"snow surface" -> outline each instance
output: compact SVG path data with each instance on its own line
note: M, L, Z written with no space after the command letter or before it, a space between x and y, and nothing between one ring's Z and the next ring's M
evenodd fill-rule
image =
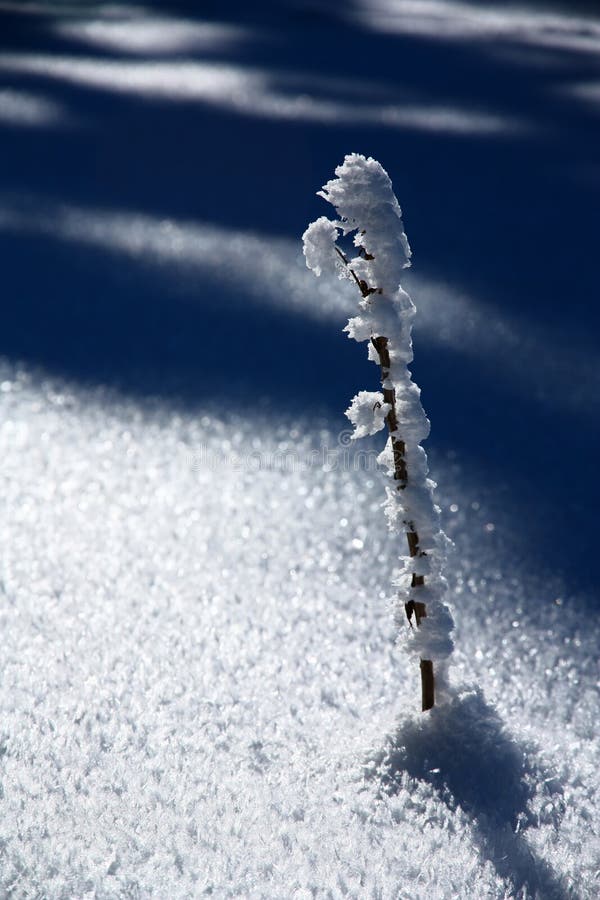
M3 88L0 92L0 122L12 123L24 126L35 127L53 125L65 120L64 112L59 105L41 96L23 91L19 91Z
M172 61L168 63L158 61L144 62L127 58L116 60L90 57L0 53L0 71L13 78L15 74L38 76L79 86L108 89L120 93L185 102L196 101L253 117L336 124L360 122L366 125L399 129L407 127L425 131L445 131L459 134L523 133L528 127L518 119L489 114L485 109L432 106L422 102L391 103L383 101L360 104L333 102L321 99L319 93L334 88L341 79L316 79L314 97L298 89L305 79L284 69L268 73L252 67L209 62ZM129 33L129 40L135 40L135 33ZM359 81L356 86L360 92L363 83ZM383 92L380 85L375 93Z
M304 422L257 420L208 408L202 416L137 405L98 390L87 392L4 366L2 373L2 499L7 528L3 539L1 672L2 750L1 884L12 896L215 896L510 897L520 885L542 897L595 896L598 867L597 627L583 623L576 607L556 604L554 590L517 569L502 571L482 507L475 513L468 501L475 487L444 462L438 479L467 503L449 522L459 545L451 568L459 613L453 701L425 715L415 711L416 675L396 647L387 607L390 562L398 551L381 522L380 478L346 465L307 465L315 446L336 446L336 436ZM287 452L285 467L273 462Z

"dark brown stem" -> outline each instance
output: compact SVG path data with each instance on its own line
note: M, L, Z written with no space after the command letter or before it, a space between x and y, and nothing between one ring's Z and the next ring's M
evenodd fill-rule
M377 289L369 287L365 280L359 279L354 271L350 266L347 258L337 246L334 248L347 267L362 295L365 299L373 293L380 293L381 291ZM372 259L375 257L370 257L368 258Z
M405 444L398 435L398 424L396 406L395 389L383 387L384 402L390 404L390 410L387 416L386 421L392 444L394 464L394 477L397 489L402 490L407 486L408 478L405 455L406 450ZM383 336L372 338L372 343L378 353L380 361L382 387L388 379L390 367L390 359L387 338ZM406 522L409 552L411 557L422 555L419 546L419 537L412 522ZM413 575L412 587L424 585L424 576Z
M372 343L379 356L384 402L390 403L390 410L386 418L386 422L392 444L394 464L394 478L397 490L404 490L408 482L408 475L405 454L406 449L404 441L399 437L395 390L385 386L391 365L387 338L383 335L372 339ZM433 664L431 660L421 659L420 665L422 696L422 710L426 711L434 706L434 683ZM417 628L426 616L426 604L412 598L405 606L407 616L410 624L414 613ZM414 558L423 554L419 546L419 538L413 522L405 522L408 547L410 556ZM411 588L417 588L423 586L425 582L424 576L412 573Z
M386 417L386 422L392 445L394 468L394 478L397 490L404 490L408 482L408 475L406 463L406 447L398 432L395 389L385 386L391 366L388 342L388 337L378 336L370 339L379 356L384 403L389 403L390 409ZM421 659L420 666L422 694L422 710L426 711L434 706L434 677L432 661ZM427 616L425 603L411 598L405 605L406 614L411 628L413 613L418 628L422 619ZM350 266L347 257L336 247L336 251L345 264L356 283L364 300L374 293L381 293L379 289L370 287L365 281L358 278ZM412 558L424 555L419 546L419 538L413 522L405 522L409 553ZM424 576L412 573L411 588L418 588L425 584ZM373 257L365 252L365 258L373 259Z
M408 481L405 457L405 444L398 435L398 423L397 419L395 389L384 386L389 374L390 366L391 366L387 338L383 336L370 339L379 356L384 402L390 404L390 410L386 417L386 422L392 443L394 463L394 478L397 483L397 489L401 490L405 488Z
M420 663L422 698L422 712L433 708L435 701L435 684L433 668L433 664L431 660L427 660L421 659Z

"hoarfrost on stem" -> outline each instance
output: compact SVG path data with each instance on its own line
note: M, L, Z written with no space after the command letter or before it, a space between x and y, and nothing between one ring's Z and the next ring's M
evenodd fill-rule
M372 435L385 428L385 420L391 409L391 405L385 402L382 392L360 391L353 399L350 406L345 414L354 426L352 440Z
M338 235L337 224L323 216L310 224L303 236L303 245L307 266L319 277L323 271L334 271L336 266L337 258L335 250L335 244Z
M344 329L352 340L369 342L368 358L380 365L382 393L362 391L353 400L346 414L355 427L354 438L376 433L386 423L389 434L387 444L379 459L391 479L384 506L390 528L407 535L410 555L402 557L403 568L394 583L398 590L398 622L411 622L414 612L417 628L405 628L409 649L422 659L436 660L436 683L438 690L445 685L445 664L452 651L453 618L445 602L446 583L442 574L448 540L440 528L439 509L432 498L435 485L428 476L427 455L420 443L429 435L429 422L421 405L419 388L413 383L408 366L413 358L411 332L415 306L400 284L403 270L410 265L411 251L403 226L401 209L387 173L376 160L352 153L335 170L336 177L326 183L319 194L336 208L337 220L321 217L309 226L303 237L306 265L317 275L326 270L353 279L361 292L358 315L351 318ZM356 254L352 258L337 245L338 239L352 234Z

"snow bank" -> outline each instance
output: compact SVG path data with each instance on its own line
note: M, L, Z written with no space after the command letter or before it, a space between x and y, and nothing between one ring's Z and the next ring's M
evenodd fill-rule
M19 897L231 897L484 897L496 900L528 895L593 898L597 895L600 749L598 745L597 624L561 587L531 580L529 561L499 554L496 537L510 532L510 520L488 533L484 489L438 459L440 482L466 501L451 523L453 538L464 543L450 570L463 612L452 671L457 682L480 682L486 694L462 690L429 715L411 714L413 666L394 647L392 628L382 612L387 578L380 564L392 555L398 539L381 528L380 485L349 466L332 473L318 464L283 470L244 464L249 448L265 460L287 445L304 460L319 445L336 446L336 436L312 421L252 417L210 410L181 413L154 405L150 410L99 390L85 392L0 365L0 494L3 504L0 670L0 895Z

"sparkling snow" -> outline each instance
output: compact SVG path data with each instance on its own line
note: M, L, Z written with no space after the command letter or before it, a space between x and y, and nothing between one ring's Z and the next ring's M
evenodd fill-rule
M454 702L426 716L415 711L415 675L394 642L388 603L390 571L398 550L382 523L380 476L355 469L342 447L335 465L318 465L315 448L339 446L335 435L304 423L220 415L218 409L192 414L136 405L98 391L86 392L4 366L2 373L2 495L5 521L2 584L2 885L17 896L274 896L511 896L515 885L544 896L593 896L597 869L598 696L596 663L597 628L583 625L574 605L557 601L556 587L531 579L502 556L486 528L485 495L444 461L436 475L468 504L448 517L457 544L452 577L458 615Z

